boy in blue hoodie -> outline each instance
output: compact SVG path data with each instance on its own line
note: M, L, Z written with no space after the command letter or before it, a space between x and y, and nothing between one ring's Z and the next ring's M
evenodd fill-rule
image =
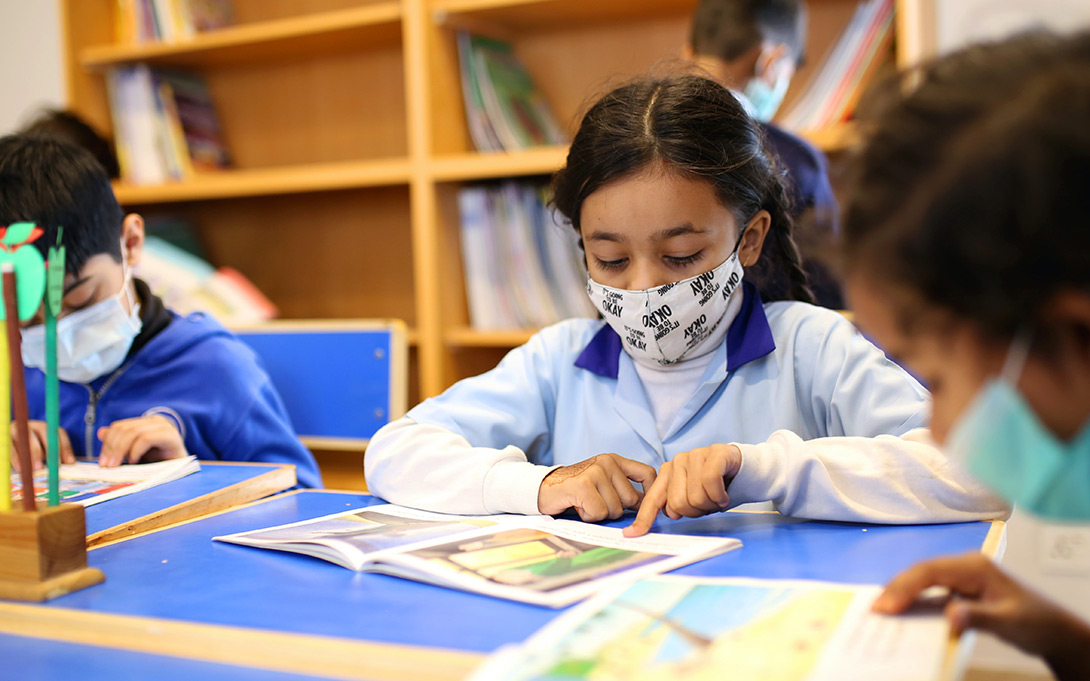
M196 314L182 317L165 308L144 282L132 276L132 268L139 262L144 241L142 216L122 213L102 166L88 151L61 140L31 135L0 137L0 227L21 221L34 222L45 232L32 244L45 255L62 225L66 272L63 308L58 320L58 375L60 379L60 446L62 461L71 462L76 456L97 458L104 467L194 455L201 459L295 464L300 486L322 486L314 456L295 437L281 400L251 350L208 315ZM31 449L36 467L41 465L46 437L44 416L44 332L40 316L23 329L22 353L26 374L31 423Z

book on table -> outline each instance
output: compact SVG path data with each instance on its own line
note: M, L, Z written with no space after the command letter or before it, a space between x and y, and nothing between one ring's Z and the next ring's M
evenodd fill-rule
M110 468L101 467L97 462L85 460L59 466L59 485L61 502L76 503L87 506L135 493L175 480L200 470L199 462L194 455L151 463L123 465ZM41 502L47 500L48 482L46 468L34 472L35 498ZM11 476L10 487L13 500L22 498L21 478L13 471Z
M550 607L562 607L599 591L605 585L671 570L740 547L742 542L732 538L653 534L637 538L624 538L620 529L543 516L460 516L431 513L393 505L380 505L264 529L213 538L219 541L309 555L361 572L378 572L466 591Z
M905 615L889 617L869 610L882 586L801 581L663 575L616 587L559 616L524 642L499 649L471 675L469 681L572 681L598 679L624 679L628 681L730 679L776 679L786 681L921 681L939 679L949 642L949 628L938 604L922 605Z

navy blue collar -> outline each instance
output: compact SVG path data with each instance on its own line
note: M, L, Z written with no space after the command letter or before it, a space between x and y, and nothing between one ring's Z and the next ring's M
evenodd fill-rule
M747 363L768 355L776 348L759 293L750 282L743 281L743 301L740 311L727 332L727 372L732 371ZM606 323L595 335L575 361L575 366L588 370L602 377L616 379L618 375L620 356L623 351L620 336Z

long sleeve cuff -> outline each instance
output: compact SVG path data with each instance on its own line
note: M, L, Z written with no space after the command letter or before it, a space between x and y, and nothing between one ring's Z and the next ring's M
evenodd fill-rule
M524 460L516 460L512 458L494 463L485 478L483 488L484 504L489 514L510 513L529 515L540 515L537 503L539 489L543 479L558 466L545 466L533 464Z
M742 460L740 469L728 487L732 507L746 503L770 501L775 499L777 485L782 483L777 478L777 470L782 471L784 467L778 464L778 450L751 444L730 443L739 448Z

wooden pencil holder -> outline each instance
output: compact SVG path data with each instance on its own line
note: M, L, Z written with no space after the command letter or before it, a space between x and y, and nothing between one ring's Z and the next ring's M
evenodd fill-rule
M100 570L87 567L85 518L83 505L63 504L51 507L39 503L36 512L13 510L0 512L0 599L42 602L102 582L105 577Z

